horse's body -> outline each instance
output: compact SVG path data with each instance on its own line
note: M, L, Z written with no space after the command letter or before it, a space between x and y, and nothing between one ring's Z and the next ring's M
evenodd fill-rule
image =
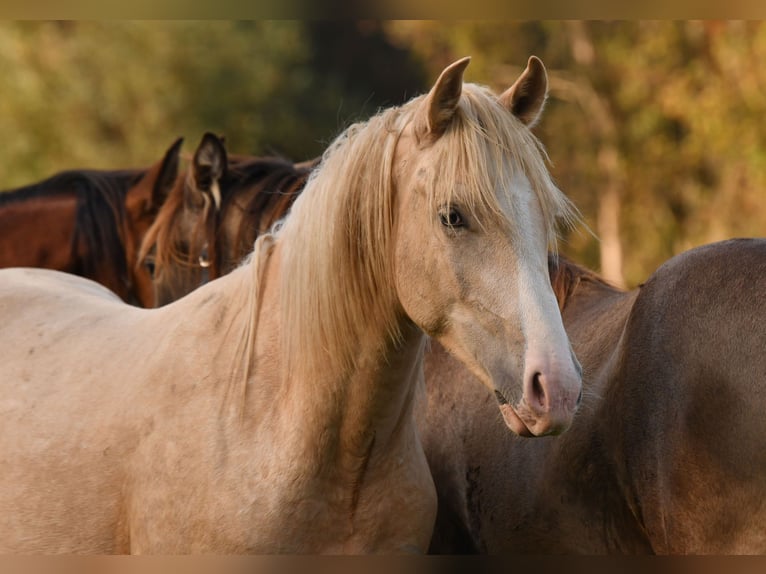
M554 238L555 222L570 206L549 179L542 152L527 127L540 113L547 85L543 65L534 58L515 85L499 97L478 86L461 83L467 59L447 67L428 94L351 127L331 145L279 232L261 236L248 263L160 310L133 309L93 282L52 271L21 269L0 270L0 459L9 472L0 473L0 550L8 552L384 552L426 550L437 508L434 488L416 430L414 408L427 332L461 357L497 399L507 425L528 434L557 433L568 428L580 397L580 378L547 276L546 247Z
M436 552L545 553L765 553L766 547L766 327L763 304L766 293L766 240L733 240L697 248L672 259L658 269L640 289L626 292L610 287L592 273L567 263L552 266L551 278L561 304L564 323L583 370L584 402L570 430L560 437L521 440L507 433L486 395L476 392L465 369L437 347L426 358L429 405L422 437L439 496L439 509L432 549Z
M285 215L304 186L316 162L296 164L279 157L228 156L221 139L207 132L203 137L184 176L179 177L164 199L154 222L144 237L139 258L152 263L155 304L160 306L180 298L198 286L233 270L252 249L255 239L268 230Z
M156 216L158 206L153 203L153 196L166 193L160 188L171 184L177 173L180 139L170 148L161 162L146 170L83 170L62 172L36 184L0 193L0 267L40 267L72 273L95 280L115 292L125 301L150 307L154 301L151 277L144 269L136 267L138 249L142 238Z

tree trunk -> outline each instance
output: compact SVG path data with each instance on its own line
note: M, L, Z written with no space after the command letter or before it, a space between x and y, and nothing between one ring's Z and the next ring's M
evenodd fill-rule
M607 280L617 286L624 287L623 270L623 254L620 239L620 211L621 203L619 187L620 176L619 171L618 152L613 144L605 142L599 151L598 162L604 173L604 186L599 195L597 218L597 231L600 241L601 274Z
M599 141L597 162L603 176L602 183L603 187L599 192L599 199L597 217L597 231L600 241L601 274L609 281L617 286L624 287L623 270L623 256L620 238L621 183L622 177L618 148L615 142L616 126L607 102L596 91L583 73L578 80L579 88L577 92L578 98L591 119L594 135ZM568 26L572 55L577 64L583 68L593 68L595 59L595 50L585 23L581 21L571 21Z

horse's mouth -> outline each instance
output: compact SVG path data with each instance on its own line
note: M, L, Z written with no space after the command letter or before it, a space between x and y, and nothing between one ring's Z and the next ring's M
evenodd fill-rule
M519 416L511 405L499 391L495 389L495 395L499 405L500 411L507 426L516 434L523 437L531 437L535 436Z

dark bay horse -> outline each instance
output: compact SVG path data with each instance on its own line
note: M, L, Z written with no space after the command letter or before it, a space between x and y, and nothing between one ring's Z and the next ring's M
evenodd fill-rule
M525 440L508 434L493 402L467 382L473 377L435 343L426 358L428 410L420 431L438 493L439 509L431 551L441 553L487 552L492 553L766 553L766 252L765 239L729 240L694 249L665 262L641 288L625 292L610 286L593 273L568 262L551 260L551 280L559 301L566 330L583 368L584 402L571 428L561 436Z
M125 301L143 306L153 306L153 292L150 275L136 264L140 241L157 214L159 198L164 197L176 179L182 139L178 139L167 151L162 160L148 169L120 170L74 170L62 172L35 184L0 193L0 267L39 267L68 272L90 278L109 288Z
M155 221L143 238L139 258L151 269L157 307L176 300L200 285L229 272L250 252L257 237L271 228L275 222L284 216L305 185L311 171L317 165L318 160L296 164L284 158L228 155L222 139L211 133L205 133L185 174L179 177L163 199Z
M426 94L349 127L329 147L281 227L260 237L246 263L173 303L157 309L136 309L93 281L47 269L0 269L0 460L7 462L0 476L0 552L269 553L341 553L422 551L428 547L436 511L436 495L416 428L415 403L421 383L426 333L438 340L470 366L510 428L537 436L567 430L579 403L580 377L548 277L546 254L561 218L571 214L571 204L552 182L541 145L528 128L539 115L548 90L544 65L534 57L515 84L501 94L462 80L468 58L448 66Z

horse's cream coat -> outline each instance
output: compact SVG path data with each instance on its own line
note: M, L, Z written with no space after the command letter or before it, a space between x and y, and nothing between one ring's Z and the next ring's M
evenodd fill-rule
M569 205L550 182L541 153L527 127L507 111L533 122L541 102L507 95L499 100L484 88L462 83L465 59L446 68L429 94L350 128L331 146L279 232L261 237L247 264L156 311L127 308L93 283L51 272L16 269L0 273L0 396L21 401L0 420L0 459L9 471L0 474L0 550L31 552L261 552L351 553L425 550L430 539L436 504L433 485L415 427L414 396L421 378L426 329L473 364L490 388L527 404L542 397L554 397L523 420L530 432L557 432L569 425L581 383L558 315L548 313L551 285L542 280L555 216ZM533 59L517 86L535 94L546 80L540 63ZM456 228L443 222L444 212L459 207L468 225ZM525 361L543 355L548 357L526 383Z

